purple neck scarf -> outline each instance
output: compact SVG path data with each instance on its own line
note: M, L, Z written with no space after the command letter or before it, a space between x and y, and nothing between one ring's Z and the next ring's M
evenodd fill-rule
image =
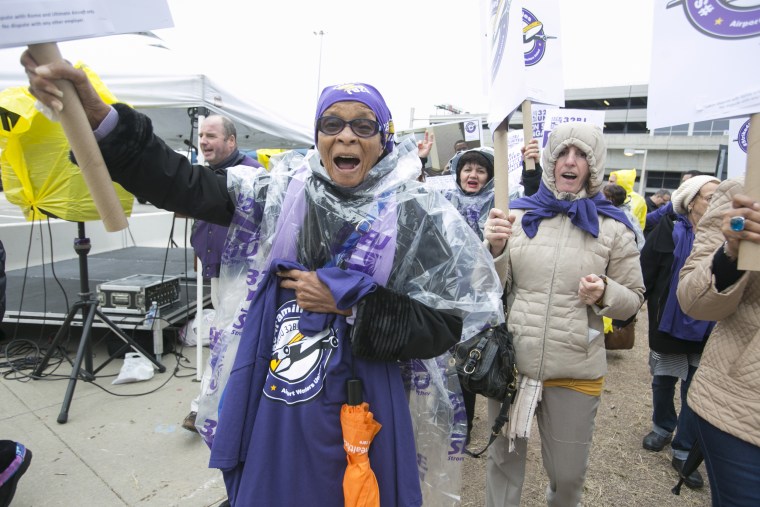
M522 219L522 227L528 237L533 238L536 234L541 221L545 218L551 218L561 213L567 215L570 219L572 224L587 232L596 238L599 232L598 214L610 217L622 223L633 231L633 227L623 212L605 199L598 193L590 198L584 198L567 201L557 199L541 180L538 191L534 195L514 200L510 204L510 208L527 210Z
M715 325L715 321L704 321L691 318L682 311L676 295L680 271L692 249L694 237L694 231L691 223L685 215L677 214L672 236L674 242L673 261L671 272L671 279L666 302L662 312L658 330L679 339L696 342L701 342L707 338Z

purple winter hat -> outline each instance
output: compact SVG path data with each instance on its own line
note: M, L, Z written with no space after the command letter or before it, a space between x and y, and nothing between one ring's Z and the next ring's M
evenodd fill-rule
M354 101L362 103L369 107L374 113L380 126L381 142L384 147L384 155L394 150L394 135L395 131L391 114L382 96L377 89L368 84L360 83L348 83L346 84L332 85L324 88L318 101L315 119L315 144L317 140L316 122L331 105L343 101Z

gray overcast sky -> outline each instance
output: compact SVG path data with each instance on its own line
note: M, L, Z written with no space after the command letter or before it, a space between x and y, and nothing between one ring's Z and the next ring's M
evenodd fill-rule
M350 81L363 81L373 84L384 94L399 129L409 127L411 107L418 119L435 113L434 104L449 103L471 113L486 113L488 101L482 82L485 13L482 0L386 0L382 2L361 2L345 0L298 0L242 2L235 0L168 0L176 28L156 31L171 48L190 52L187 67L210 75L220 82L306 125L312 122L319 80L321 86ZM649 77L653 0L561 0L564 88L647 83ZM322 43L322 65L319 69L320 38ZM423 126L425 121L416 121L414 126ZM324 37L313 34L324 30Z

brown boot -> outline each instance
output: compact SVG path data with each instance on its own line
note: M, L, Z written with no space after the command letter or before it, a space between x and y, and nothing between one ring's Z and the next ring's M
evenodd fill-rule
M197 433L197 429L195 426L196 417L198 412L192 411L185 417L182 424L182 428L183 428L189 431Z

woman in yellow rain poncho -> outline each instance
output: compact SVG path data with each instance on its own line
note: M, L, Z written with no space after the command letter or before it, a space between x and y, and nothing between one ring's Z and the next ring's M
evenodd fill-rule
M647 209L644 197L634 191L633 189L636 177L636 169L629 169L627 170L619 170L611 172L609 178L609 182L622 186L626 191L633 214L639 221L642 231L646 224L646 217Z

